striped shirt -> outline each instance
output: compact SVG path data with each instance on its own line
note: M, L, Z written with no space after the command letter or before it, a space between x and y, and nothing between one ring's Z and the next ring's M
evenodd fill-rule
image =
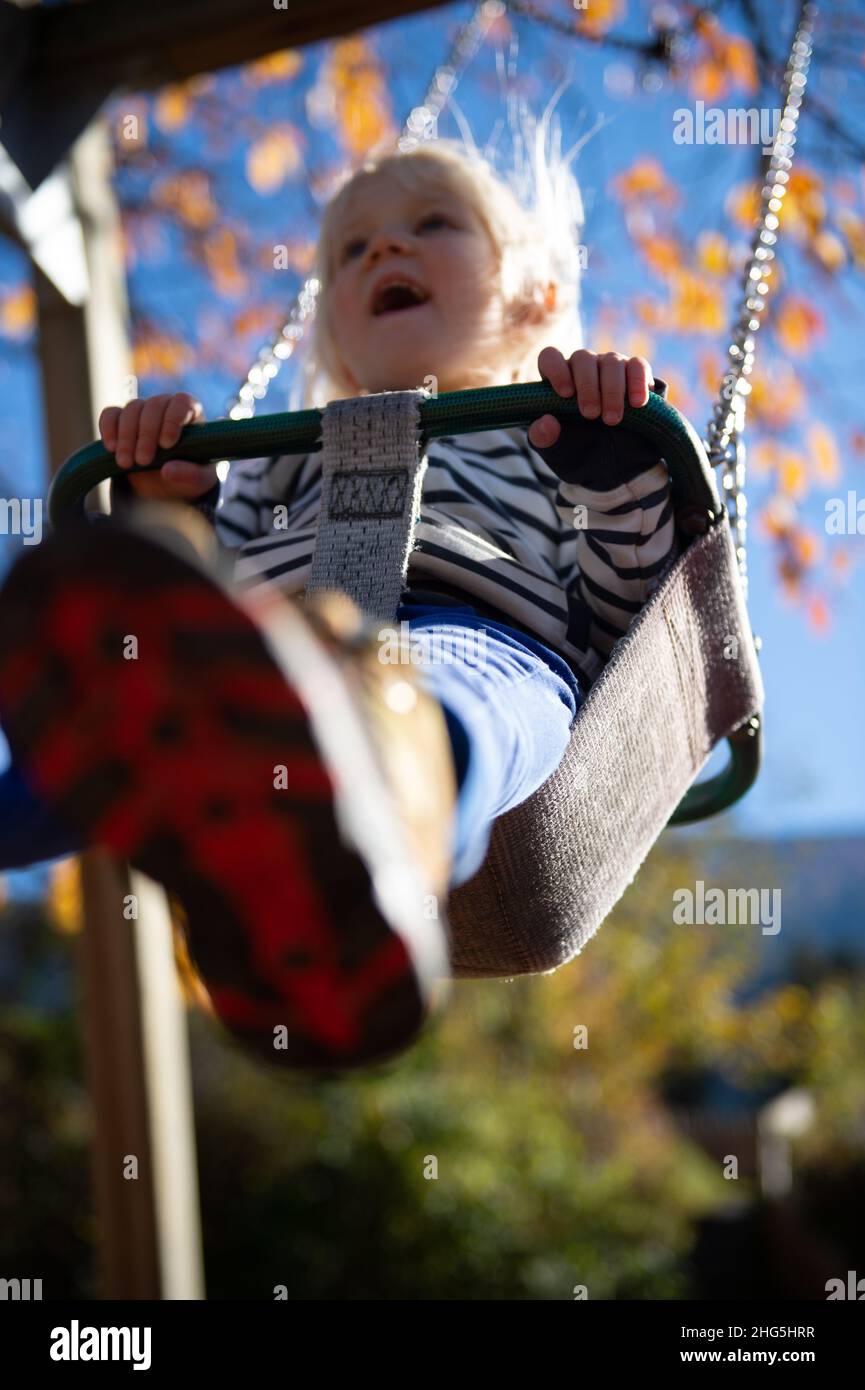
M528 441L525 428L514 427L429 440L414 548L409 558L408 581L412 588L463 595L526 631L563 656L588 688L598 675L613 646L654 589L676 546L668 471L660 459L620 482L611 468L590 487L561 479ZM321 497L321 452L235 462L212 514L219 542L235 551L234 580L243 587L267 580L289 595L301 595L309 579Z

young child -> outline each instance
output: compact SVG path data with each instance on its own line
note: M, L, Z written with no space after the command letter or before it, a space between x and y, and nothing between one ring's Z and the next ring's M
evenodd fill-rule
M235 1035L277 1064L343 1068L389 1056L413 1039L428 1013L435 980L447 974L446 896L482 866L494 819L532 795L560 763L580 702L677 548L667 469L651 445L629 431L604 429L664 387L643 358L588 351L578 343L577 278L562 272L562 234L529 214L484 161L440 140L371 159L346 182L325 209L317 253L318 298L312 345L326 400L435 384L439 393L544 377L561 397L577 397L583 422L545 415L526 429L500 429L429 441L419 523L397 619L438 658L387 666L374 627L342 596L302 596L309 578L321 492L321 455L283 456L235 464L222 490L215 470L178 459L112 483L113 519L52 537L17 563L0 594L0 715L15 761L0 783L0 868L22 865L35 838L45 859L100 843L162 881L183 905L191 951L218 1014ZM178 392L103 410L100 434L122 469L147 464L204 413L192 396ZM188 503L182 527L140 501ZM233 583L223 582L212 537L200 517L212 522L221 554L232 552Z

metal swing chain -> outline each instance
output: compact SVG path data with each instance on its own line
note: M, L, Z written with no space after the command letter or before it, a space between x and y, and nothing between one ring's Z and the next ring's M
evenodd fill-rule
M401 150L412 146L434 129L436 119L479 47L490 24L502 14L505 8L503 0L481 0L471 17L459 31L446 61L436 68L422 104L413 108L404 124L398 146ZM257 401L265 398L271 381L294 352L306 329L307 321L312 317L319 288L319 281L311 275L304 282L296 297L278 337L260 351L243 384L226 405L226 415L233 419L245 419L254 416Z
M783 113L774 140L761 194L761 205L749 259L745 270L740 313L727 352L730 361L703 441L711 466L725 466L721 481L729 520L732 527L739 573L746 599L748 588L746 539L747 531L747 499L745 489L745 447L742 437L755 355L755 337L765 314L781 212L792 166L799 112L804 97L813 44L813 29L818 6L810 0L803 2L783 81Z

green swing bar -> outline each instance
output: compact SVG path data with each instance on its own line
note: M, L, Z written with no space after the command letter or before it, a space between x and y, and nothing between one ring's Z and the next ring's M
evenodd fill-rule
M54 478L48 497L49 518L55 528L85 517L84 499L95 485L122 474L155 471L169 458L180 456L202 464L225 458L244 459L280 454L309 454L321 449L321 410L314 409L241 420L222 420L186 427L173 448L159 450L150 466L122 470L100 442L95 442L71 454ZM689 532L698 532L726 522L728 514L720 500L704 446L690 422L661 397L651 392L648 403L639 409L626 405L620 425L653 441L669 467L676 515L687 519ZM545 381L446 393L420 403L421 445L434 438L507 427L526 427L542 414L581 415L576 401L561 398ZM730 759L723 771L691 787L670 818L670 824L689 823L716 814L740 799L756 780L761 758L761 722L755 718L729 736Z

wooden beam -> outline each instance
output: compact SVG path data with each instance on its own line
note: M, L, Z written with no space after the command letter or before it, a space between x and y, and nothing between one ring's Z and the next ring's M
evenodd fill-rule
M0 0L0 42L4 50L5 78L0 78L0 138L32 188L37 186L56 165L108 96L117 89L149 90L199 74L241 64L279 50L301 46L439 6L448 0L287 0L279 10L271 3L251 5L248 0L149 0L146 5L119 5L116 0L91 0L55 8L21 9Z
M101 1293L108 1299L203 1298L203 1276L186 1019L173 962L171 923L163 890L98 850L81 857L84 927L79 942L83 1003L81 1014L93 1121L92 1138L93 1172L101 1258ZM34 265L47 448L54 467L96 434L96 418L102 405L124 399L124 382L131 369L119 217L112 189L110 140L104 124L96 123L76 145L71 160L72 182L87 253L90 286L84 306L70 304ZM138 901L137 918L124 912L133 894ZM137 1160L137 1178L128 1172L130 1158Z

